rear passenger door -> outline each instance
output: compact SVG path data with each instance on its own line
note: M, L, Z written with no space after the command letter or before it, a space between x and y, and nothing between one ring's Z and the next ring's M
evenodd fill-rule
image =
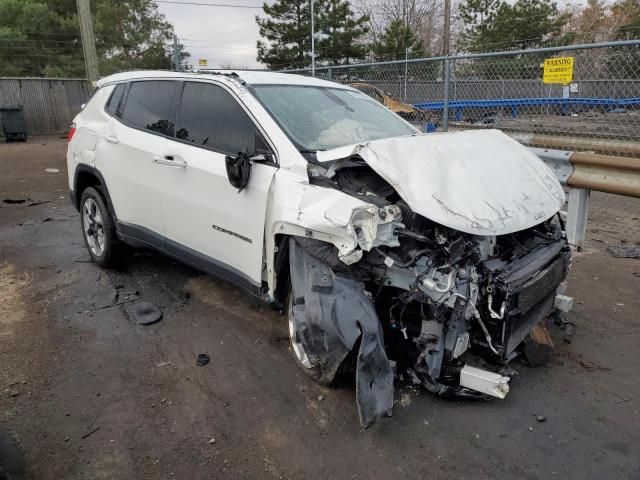
M160 196L157 177L158 173L156 161L171 145L171 139L175 133L175 110L180 82L169 80L131 81L126 88L119 86L115 89L111 100L107 106L107 111L111 116L110 120L103 130L100 155L101 163L98 167L105 178L122 233L147 241L157 246L163 246L163 229Z
M182 257L199 267L217 274L254 291L260 289L263 254L264 226L268 191L276 169L274 164L254 163L248 186L240 192L228 182L225 163L225 155L236 156L240 151L251 155L272 152L265 138L249 114L231 91L220 85L202 82L185 82L180 104L177 110L176 140L165 155L180 161L180 165L164 165L161 183L163 193L161 203L168 248L182 249Z

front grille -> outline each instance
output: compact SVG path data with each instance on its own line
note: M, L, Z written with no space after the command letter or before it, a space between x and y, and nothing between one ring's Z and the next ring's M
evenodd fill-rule
M510 355L527 336L533 328L550 315L553 311L556 289L566 276L570 255L569 247L548 246L546 251L542 250L535 252L519 260L520 266L516 265L511 270L514 275L502 275L497 286L499 298L507 298L507 304L502 322L494 324L496 338L501 339L503 360ZM524 268L530 267L544 258L548 259L548 263L540 265L540 269L530 278L523 278L522 273ZM549 252L556 252L553 257L549 259Z
M553 292L524 314L516 315L509 315L505 325L505 334L503 358L511 354L516 348L539 323L549 316L553 310L555 295L555 289Z
M522 313L526 312L532 308L537 304L551 292L554 291L564 278L564 265L561 258L557 258L553 263L537 275L532 279L521 286L516 293L512 293L513 302L510 310L511 314Z

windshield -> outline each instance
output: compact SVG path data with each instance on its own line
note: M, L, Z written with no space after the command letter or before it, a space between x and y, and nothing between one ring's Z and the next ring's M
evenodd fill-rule
M419 133L415 129L377 102L361 92L336 88L294 85L256 85L253 89L254 93L299 149L310 151L326 150L366 141Z

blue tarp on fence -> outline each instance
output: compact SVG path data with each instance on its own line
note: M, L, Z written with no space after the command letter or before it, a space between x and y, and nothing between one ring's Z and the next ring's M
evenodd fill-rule
M450 109L454 110L456 120L462 120L464 109L469 108L510 108L513 117L517 117L519 107L534 106L557 106L561 107L563 113L569 113L569 107L573 105L586 106L598 106L610 110L633 106L640 106L640 97L613 99L615 98L597 98L575 97L571 98L553 97L545 97L543 98L521 98L499 99L465 100L455 100L448 103ZM413 105L418 108L430 110L440 110L444 109L444 102L424 102Z

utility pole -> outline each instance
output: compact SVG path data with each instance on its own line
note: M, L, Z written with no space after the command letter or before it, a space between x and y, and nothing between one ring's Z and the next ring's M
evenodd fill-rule
M408 61L409 47L408 42L409 30L409 26L407 10L405 1L403 1L403 13L404 27L403 42L405 49L404 77L404 87L403 100L406 101L407 95L408 66Z
M89 0L77 0L77 6L85 63L87 79L93 86L99 77L97 53L96 53L94 32Z
M177 35L173 34L173 45L172 43L173 50L173 59L174 63L175 71L182 71L181 60L181 53L182 45L179 44Z
M403 99L406 103L407 97L407 93L408 71L408 65L409 47L405 47L405 53L404 74L404 88Z
M312 60L311 69L311 73L315 78L315 23L314 16L315 18L314 11L314 0L310 0L311 22L311 62Z
M450 51L450 27L451 5L451 0L444 0L444 15L443 48L442 55L445 56L449 55Z

